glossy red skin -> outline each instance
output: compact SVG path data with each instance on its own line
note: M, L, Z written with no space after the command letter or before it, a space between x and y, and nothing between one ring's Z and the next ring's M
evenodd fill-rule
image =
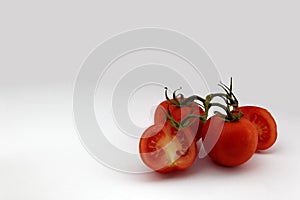
M154 118L154 123L165 123L166 119L164 111L168 114L168 106L169 104L169 109L172 116L177 122L179 122L192 112L190 111L193 110L192 114L197 115L203 115L204 113L203 109L197 104L193 102L186 106L180 107L176 106L168 101L166 100L165 100L158 105L155 111ZM201 138L203 125L202 121L199 119L191 118L193 119L190 119L191 124L190 127L195 134L195 140L197 141Z
M277 138L277 126L275 121L271 114L265 109L260 107L254 106L243 106L236 109L239 110L243 113L243 117L251 121L256 128L258 133L258 143L257 150L265 150L271 147L275 142Z
M234 122L225 122L220 117L214 116L207 121L203 128L203 143L204 147L208 153L209 157L216 163L221 165L230 167L237 166L249 160L255 152L257 147L258 140L257 133L256 129L250 121L243 117L239 120ZM213 139L217 143L211 142Z
M178 170L184 170L191 166L195 160L197 155L197 148L196 143L194 139L194 135L189 127L183 129L178 131L177 129L166 123L164 124L156 124L151 126L147 129L145 131L140 139L139 148L140 155L143 161L147 166L156 171L161 173L165 173ZM175 153L178 151L178 154Z

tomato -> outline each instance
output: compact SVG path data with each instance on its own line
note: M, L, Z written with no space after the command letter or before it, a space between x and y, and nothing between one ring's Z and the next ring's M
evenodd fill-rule
M176 170L184 170L191 166L196 158L197 154L197 148L196 143L194 139L194 135L189 127L178 130L172 126L167 123L163 124L156 124L151 126L145 130L140 140L139 147L140 156L145 164L152 169L158 172L164 173Z
M236 109L239 110L244 114L244 118L245 118L252 122L256 128L258 133L258 143L257 150L265 150L271 147L275 142L277 138L277 126L275 121L271 114L265 109L260 107L252 106L243 106Z
M179 106L177 106L171 103L167 100L165 100L158 105L155 111L154 118L154 123L164 123L166 122L166 118L165 113L168 113L168 106L172 117L178 122L182 121L182 120L190 114L197 115L203 115L204 113L203 109L196 103L192 102L187 105ZM200 119L192 118L189 121L190 125L191 123L190 127L195 134L195 140L198 141L201 137L203 125L202 121Z
M255 152L257 147L258 139L257 135L257 131L253 124L247 119L242 117L238 121L230 122L226 122L218 116L214 116L209 119L203 128L203 144L206 151L211 159L215 162L221 165L230 167L239 165L249 160Z

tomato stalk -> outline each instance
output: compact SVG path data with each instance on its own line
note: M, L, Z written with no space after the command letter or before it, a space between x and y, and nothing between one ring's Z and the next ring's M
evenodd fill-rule
M179 88L175 90L174 91L172 95L173 95L173 99L171 100L168 96L168 89L169 88L165 87L165 97L167 101L171 104L176 106L179 107L183 106L182 102L184 101L184 97L181 93L178 95L176 95L176 93L177 91L182 89L182 87ZM179 99L178 101L178 97L179 95Z
M193 118L195 118L199 119L203 122L205 120L206 120L203 116L199 115L192 114L193 112L193 110L191 110L189 114L179 122L176 121L171 114L171 112L169 108L169 104L167 109L168 111L168 113L167 113L163 110L164 113L166 118L166 121L171 121L172 124L171 125L179 130L180 129L182 129L190 126L192 124L188 122L190 121L189 120Z
M204 125L208 118L209 111L213 106L222 108L226 113L226 115L216 111L215 113L222 117L225 121L230 122L237 121L244 115L239 111L234 110L238 107L239 103L236 97L233 92L232 81L231 77L229 87L224 84L225 83L220 82L219 86L226 92L224 93L214 93L207 95L205 99L197 95L193 95L185 99L181 93L176 96L176 92L183 88L176 89L173 93L173 99L171 100L168 96L167 92L168 88L165 86L165 95L166 99L170 102L170 104L175 106L180 107L186 106L192 103L196 103L204 109L204 115L196 115L192 114L192 110L181 122L177 122L172 116L168 105L168 114L164 110L165 116L167 121L170 120L173 126L177 128L177 129L184 128L192 124L186 123L192 118L196 118L201 120ZM223 99L226 105L220 104L222 103L212 102L214 98L218 97ZM197 102L198 100L201 104Z
M238 107L239 103L237 98L236 97L233 92L232 82L232 78L231 76L230 83L230 87L226 86L224 83L220 82L220 84L218 84L226 93L227 94L226 97L226 104L232 106L234 109Z
M223 114L219 112L215 112L215 114L217 114L221 116L225 121L230 122L238 121L243 115L240 111L238 111L234 110L238 107L239 103L237 99L232 90L233 90L232 83L232 76L230 80L230 85L229 87L224 84L225 83L220 82L220 84L217 84L226 92L224 93L219 93L211 94L212 97L210 98L212 99L216 97L220 97L225 101L226 105L226 106L223 105L219 103L212 103L211 102L212 106L216 106L221 108L226 111L226 115Z
M170 109L170 105L178 107L183 107L191 105L193 103L195 103L201 107L203 107L203 106L195 102L191 101L186 101L183 94L179 93L180 94L176 95L176 92L183 88L179 87L181 88L174 90L173 95L172 93L173 99L170 99L168 96L168 89L169 88L165 87L165 97L166 99L169 103L167 107L167 113L163 108L162 110L165 116L166 121L170 121L172 126L178 129L181 129L189 126L193 124L191 122L190 124L190 119L197 118L195 119L199 119L203 122L206 121L206 117L200 115L196 115L192 113L196 110L192 109L191 109L188 115L179 122L175 120L171 113Z

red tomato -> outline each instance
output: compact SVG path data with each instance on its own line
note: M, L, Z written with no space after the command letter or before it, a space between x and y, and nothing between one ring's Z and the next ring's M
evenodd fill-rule
M196 143L194 139L194 135L189 127L178 130L170 125L166 123L164 124L157 124L153 125L146 129L142 136L140 140L139 147L139 151L142 159L145 164L152 169L158 172L164 173L176 170L184 170L192 165L197 155L197 148Z
M258 134L258 143L257 150L265 150L271 147L275 142L277 138L277 126L275 121L271 114L266 110L266 109L254 106L243 106L236 109L239 110L244 114L244 118L245 118L252 122L255 127L256 127Z
M251 122L243 117L237 121L233 122L224 122L224 120L217 116L214 116L207 121L203 128L203 145L209 156L213 161L221 165L228 166L230 167L239 165L249 160L255 152L257 147L258 140L256 128L252 124Z
M168 105L172 117L178 122L182 121L184 118L190 114L197 115L203 115L204 113L203 109L196 103L195 102L191 102L190 104L182 106L177 106L173 104L166 100L159 104L155 111L154 118L154 123L164 123L166 122L166 118L165 113L168 113ZM191 124L190 127L195 134L195 140L198 141L201 137L201 136L203 125L202 121L200 119L192 118L191 118L189 122Z

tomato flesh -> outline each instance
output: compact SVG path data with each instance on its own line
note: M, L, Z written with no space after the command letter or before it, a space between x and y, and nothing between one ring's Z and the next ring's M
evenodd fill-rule
M244 117L253 123L253 124L256 128L258 133L258 143L257 150L265 150L271 147L275 142L277 138L277 126L275 121L271 114L265 109L260 107L254 106L243 106L236 109L239 110L243 113L243 117Z
M184 170L192 165L197 155L197 149L193 134L189 127L179 130L166 123L164 124L157 124L153 125L146 129L142 136L140 140L139 147L139 151L142 159L145 164L152 169L158 172L164 173L176 170Z
M182 121L184 118L190 114L197 115L203 115L204 113L203 109L193 102L187 105L181 107L173 104L166 100L165 100L158 105L155 111L154 118L154 123L164 123L166 122L166 118L165 113L168 113L168 107L169 109L172 117L178 122ZM193 118L189 119L190 127L195 134L195 140L198 141L201 137L202 132L203 124L200 119Z

